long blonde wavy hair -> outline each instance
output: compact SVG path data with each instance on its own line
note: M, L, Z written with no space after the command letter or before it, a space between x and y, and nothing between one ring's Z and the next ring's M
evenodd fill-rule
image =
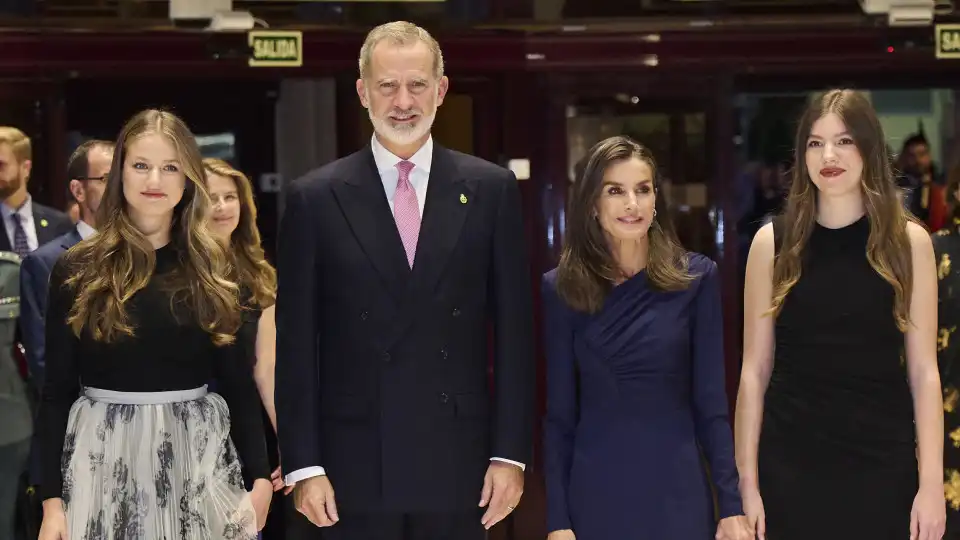
M865 96L853 90L837 89L826 92L811 101L800 121L795 143L795 160L792 182L785 210L780 218L784 224L782 244L775 258L771 314L778 315L788 294L800 278L803 254L816 223L818 193L806 165L807 144L814 122L830 113L836 114L846 127L863 160L863 170L860 183L870 228L866 254L870 264L877 273L893 287L895 295L893 314L901 331L906 331L910 323L909 310L912 293L912 252L906 227L908 221L915 220L903 207L899 199L882 128L874 109Z
M157 267L154 247L133 223L123 191L123 178L129 145L143 136L156 134L166 138L176 149L182 170L187 179L182 198L173 211L170 240L178 254L180 264L172 274L164 277L164 287L170 294L172 311L177 304L189 307L192 315L217 346L232 343L241 322L237 285L225 278L232 273L230 258L221 243L215 239L206 224L211 205L205 186L201 158L194 136L182 119L168 112L148 108L131 118L121 131L116 142L116 149L97 217L98 233L74 246L66 255L73 275L65 284L78 292L67 321L78 338L86 328L95 340L110 343L122 336L135 336L135 324L128 315L127 306L134 294L146 287Z
M654 180L656 218L649 228L649 245L647 271L649 281L656 288L663 291L673 291L686 289L695 278L689 271L689 259L687 251L681 246L674 229L667 200L661 189L656 163L652 154L647 148L625 136L614 136L599 142L590 149L583 167L578 170L570 198L566 224L567 234L562 250L557 275L558 294L568 306L580 312L594 313L600 310L615 283L623 274L611 251L603 229L594 216L604 183L604 177L608 168L617 163L632 159L639 159L650 167Z
M249 289L253 302L263 310L276 302L277 275L275 270L266 259L261 243L261 239L257 225L257 210L254 198L252 185L248 177L221 159L213 158L204 158L203 165L206 173L225 177L232 180L236 188L240 204L239 222L230 239L230 248L235 260L235 268L238 283Z

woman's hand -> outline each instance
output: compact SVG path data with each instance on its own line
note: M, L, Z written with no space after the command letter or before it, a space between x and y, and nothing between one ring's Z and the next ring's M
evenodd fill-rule
M58 498L47 499L43 503L43 517L41 526L37 540L68 540L66 516L63 507L62 499Z
M257 517L257 531L262 530L265 525L272 498L273 490L273 486L271 482L261 478L254 481L253 489L250 493L251 500Z
M271 480L274 492L279 491L285 487L284 481L283 481L281 468L279 466L271 473Z
M278 466L276 470L271 475L271 480L273 487L273 491L275 492L283 490L283 495L288 495L293 491L295 484L287 485L283 479L282 466Z
M766 540L765 531L765 514L763 502L758 489L752 488L753 489L741 490L742 494L743 507L746 517L746 525L749 531L753 533L758 540Z
M911 514L910 540L941 540L945 532L946 513L944 491L942 485L938 484L921 486L915 498Z
M746 516L731 516L720 520L718 524L717 531L715 536L716 540L753 540L754 536L748 524Z
M560 530L554 531L548 534L547 540L577 540L573 531L569 529L564 530Z

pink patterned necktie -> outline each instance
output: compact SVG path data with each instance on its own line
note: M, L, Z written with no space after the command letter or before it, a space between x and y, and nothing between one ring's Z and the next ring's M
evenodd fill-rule
M414 163L407 161L400 161L396 166L399 171L399 176L394 198L394 215L398 230L411 268L413 267L421 221L421 215L416 194L410 182L410 173L414 167Z

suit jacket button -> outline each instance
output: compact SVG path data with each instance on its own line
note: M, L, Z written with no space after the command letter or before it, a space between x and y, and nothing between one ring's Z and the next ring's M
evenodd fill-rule
M362 320L367 320L368 316L368 312L365 311L360 314L361 321Z
M382 360L385 362L390 362L391 360L391 356L389 352L383 352L381 356Z
M461 313L461 311L457 308L455 308L452 313L452 316L455 317L459 317Z
M446 393L441 393L440 396L440 401L443 403L448 403L450 398L449 399L449 395Z

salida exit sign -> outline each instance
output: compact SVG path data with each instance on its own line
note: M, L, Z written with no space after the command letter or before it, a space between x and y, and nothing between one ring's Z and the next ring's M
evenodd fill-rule
M248 35L248 41L252 51L248 66L255 67L301 67L303 62L303 40L301 31L250 31Z
M936 54L937 58L950 59L960 59L960 24L940 24L935 26L936 50Z

